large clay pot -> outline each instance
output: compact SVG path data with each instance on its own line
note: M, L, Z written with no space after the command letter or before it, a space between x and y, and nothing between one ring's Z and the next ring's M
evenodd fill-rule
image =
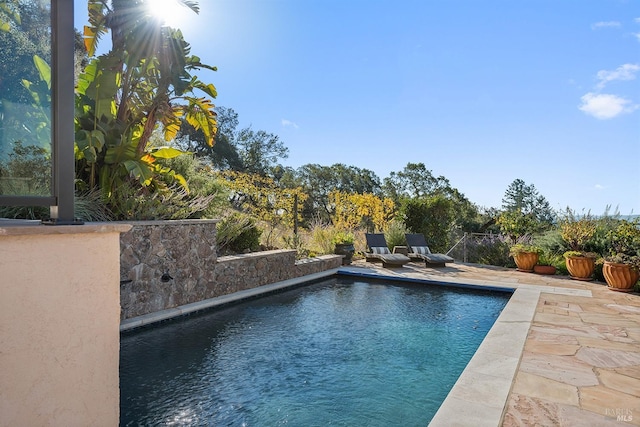
M592 276L595 268L595 262L594 258L588 257L582 257L578 256L576 257L566 257L565 260L568 271L572 279L580 280L584 281L588 281L592 280Z
M351 265L353 254L354 256L355 249L353 244L336 244L334 252L336 254L343 255L342 265Z
M528 272L532 272L535 265L537 264L539 257L538 253L534 252L520 252L513 255L515 263L516 263L518 271Z
M603 274L610 290L625 292L631 292L634 286L640 278L640 272L636 269L632 269L630 265L605 261L603 268Z

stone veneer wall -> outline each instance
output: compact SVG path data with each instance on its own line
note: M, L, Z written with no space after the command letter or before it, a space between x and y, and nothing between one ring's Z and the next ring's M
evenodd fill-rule
M216 296L220 296L268 284L282 281L340 267L342 260L342 256L336 255L329 255L303 260L296 262L296 250L273 250L232 256L220 257L216 266Z
M248 289L339 267L342 256L331 255L295 262L295 250L280 250L260 252L218 258L216 254L216 220L185 220L173 221L132 222L132 230L121 235L121 320L143 315Z
M151 221L129 222L132 227L129 232L121 234L120 240L121 252L120 262L121 294L121 319L132 317L186 304L208 298L215 283L216 243L216 220L181 220L179 221Z

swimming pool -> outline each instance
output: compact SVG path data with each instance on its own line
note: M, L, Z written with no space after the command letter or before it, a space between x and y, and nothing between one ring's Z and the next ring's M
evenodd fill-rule
M338 277L281 293L123 334L121 341L121 425L275 425L312 426L316 425L423 426L429 422L508 300L509 293L416 284L373 281Z

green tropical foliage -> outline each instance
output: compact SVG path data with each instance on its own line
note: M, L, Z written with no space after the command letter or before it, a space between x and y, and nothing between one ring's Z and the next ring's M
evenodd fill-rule
M183 120L204 134L207 144L212 145L216 129L214 106L210 99L216 97L216 87L198 80L193 71L216 68L201 63L200 58L190 54L190 48L179 30L164 26L150 15L150 0L114 0L110 1L88 0L89 24L84 30L85 47L91 59L78 80L76 95L76 155L78 176L88 189L99 187L105 199L110 201L121 188L137 189L134 182L148 194L165 190L170 186L176 184L189 191L185 178L164 165L160 160L174 158L183 154L181 150L171 147L157 147L150 144L154 130L160 126L167 141L172 140L177 134ZM111 51L94 57L101 36L111 32ZM198 10L194 2L182 2L194 11ZM128 212L119 210L118 215L126 217Z

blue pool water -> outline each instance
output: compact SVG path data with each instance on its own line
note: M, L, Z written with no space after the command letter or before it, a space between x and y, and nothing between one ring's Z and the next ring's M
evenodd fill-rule
M121 339L121 425L224 426L426 426L431 419L510 297L505 293L417 284L370 282L341 278L333 278L322 282L210 312L194 315L124 334Z

